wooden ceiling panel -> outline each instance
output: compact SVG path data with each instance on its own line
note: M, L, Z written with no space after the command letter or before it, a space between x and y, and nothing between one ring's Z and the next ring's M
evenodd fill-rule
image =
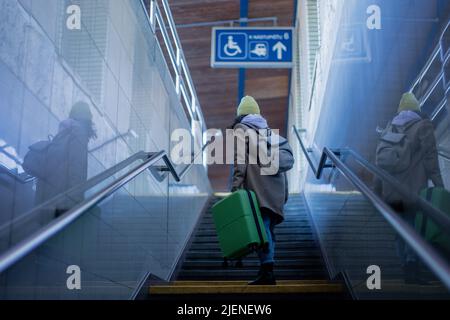
M269 69L271 70L265 69L251 69L247 70L246 75L247 79L252 79L265 77L270 76L270 77L277 76L287 76L290 72L286 69Z
M288 75L283 76L277 76L263 77L251 79L248 78L246 82L246 94L253 96L257 100L263 99L280 98L286 98L286 88L288 87L289 79ZM268 87L271 90L267 90Z
M197 1L169 0L169 3L177 24L189 24L193 23L235 19L239 17L239 12L240 0L199 0Z
M294 13L294 1L290 0L278 0L274 1L260 0L249 0L249 18L255 18L273 16L277 17L279 26L291 26Z

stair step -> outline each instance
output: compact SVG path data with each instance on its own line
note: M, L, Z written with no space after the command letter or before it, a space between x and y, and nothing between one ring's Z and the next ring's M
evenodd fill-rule
M303 259L287 260L281 260L277 261L277 270L284 268L300 267L303 268L310 267L312 266L317 268L322 266L322 262L319 258L314 259L308 258ZM221 260L212 260L186 260L183 266L183 269L204 269L208 268L215 269L223 269ZM243 267L237 269L242 270L248 268L259 268L259 259L254 259L252 260L247 260L243 261Z
M307 229L311 232L312 232L312 228L307 220L306 222L284 223L279 225L275 228L275 232L283 231L286 230L303 229ZM216 229L214 225L203 225L201 224L198 229L198 231L216 232Z
M278 260L284 258L290 258L292 259L302 257L320 257L320 252L316 249L310 249L306 250L291 250L289 251L285 250L281 251L279 250L275 252L275 259ZM203 258L214 259L223 259L222 253L219 249L214 251L210 250L200 251L202 250L193 250L188 252L186 259L199 259Z
M312 230L312 227L309 221L303 220L294 220L296 221L284 222L280 224L275 227L275 230L291 229L296 228L308 228ZM213 221L207 222L203 221L198 225L198 230L210 229L215 230L217 230Z
M311 234L287 234L285 235L277 235L276 237L276 241L277 245L284 242L300 241L303 240L309 241L313 241L315 240L313 235ZM217 243L218 239L216 235L212 236L195 236L194 241L194 243Z
M276 248L276 252L287 250L294 250L313 249L318 250L316 245L314 241L310 240L304 241L297 241L277 242ZM191 251L202 250L216 250L220 251L219 245L217 241L213 241L215 242L207 243L193 242L191 246Z
M245 281L241 281L236 281L176 281L163 284L165 285L178 286L176 285L184 286L207 285L231 286L244 286L249 283ZM329 281L321 279L316 279L314 280L281 280L277 281L277 285L294 284L322 284L333 283Z
M301 221L308 222L309 220L309 216L305 213L294 213L296 214L291 213L286 215L284 220L283 223L288 223L297 221ZM209 222L214 222L212 214L206 213L203 218L203 221L201 222L206 222L211 223Z
M277 268L288 266L313 265L322 265L322 261L319 256L314 258L308 257L297 259L288 258L290 259L277 259ZM190 268L199 267L203 268L207 266L208 267L214 268L222 265L223 259L206 259L208 260L196 259L191 260L187 258L183 266L185 268ZM243 268L255 267L259 267L259 260L256 256L252 259L245 258L247 259L242 260Z
M258 268L250 269L238 269L226 268L228 269L216 270L182 270L179 275L178 280L200 280L198 279L207 280L250 280L256 278ZM319 269L311 269L311 270L300 268L294 269L276 270L276 275L277 279L284 280L291 279L295 280L310 279L327 279L325 270Z
M342 284L311 281L279 281L275 286L250 286L243 282L216 282L201 281L197 282L182 282L173 284L153 286L150 287L149 292L152 295L183 295L187 294L191 295L202 294L288 294L322 293L343 293L344 291Z
M284 220L284 222L289 221L303 220L306 221L309 219L309 216L307 212L300 212L296 211L288 212L290 211L285 211ZM204 216L205 221L213 221L213 216L212 212L210 213L206 212Z
M277 236L288 235L310 235L312 236L311 228L307 226L303 226L301 227L283 228L279 228L275 229L275 233ZM207 229L199 229L196 235L199 236L214 236L218 235L216 229L209 228Z

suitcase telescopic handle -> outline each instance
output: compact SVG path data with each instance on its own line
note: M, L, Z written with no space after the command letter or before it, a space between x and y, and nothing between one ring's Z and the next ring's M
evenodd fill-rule
M260 223L257 215L256 208L251 192L247 189L246 190L249 200L256 226L261 245L264 244L264 238L262 232Z

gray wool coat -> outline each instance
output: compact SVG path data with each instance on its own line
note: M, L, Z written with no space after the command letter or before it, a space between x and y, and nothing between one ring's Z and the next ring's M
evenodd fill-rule
M274 175L261 175L261 167L257 164L249 164L248 161L244 164L239 164L237 160L237 154L235 151L234 165L234 169L232 185L232 191L240 189L247 189L253 191L256 195L260 208L264 208L271 212L277 224L282 222L284 219L284 206L288 199L288 184L287 177L285 172L279 172ZM289 152L293 155L292 150L285 138L280 137L279 148L280 152ZM245 132L253 129L243 124L238 124L233 128L236 130L241 129ZM253 150L247 144L246 152L248 157L249 150ZM288 167L292 167L293 163L287 165ZM247 143L252 143L251 139ZM280 163L280 167L284 164Z
M436 142L433 125L431 121L427 119L423 119L407 130L407 135L414 143L414 147L415 151L411 163L413 164L406 171L392 176L398 180L406 189L415 194L419 194L424 189L428 187L429 180L431 180L436 187L444 187L439 164ZM389 184L376 180L376 191L381 194L384 200L388 203L402 202L408 205L407 200L403 199L401 195L394 190Z

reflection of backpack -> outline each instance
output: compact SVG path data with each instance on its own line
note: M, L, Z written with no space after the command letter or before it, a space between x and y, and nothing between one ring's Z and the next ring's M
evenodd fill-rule
M25 156L22 166L25 172L30 175L39 179L45 179L48 174L49 163L62 162L66 152L66 148L70 142L71 130L67 129L59 133L53 139L50 135L48 140L40 141L35 143L29 147L29 150Z
M401 173L405 171L411 167L411 163L414 151L414 142L407 132L413 126L421 120L418 120L411 123L404 127L398 126L391 124L387 127L381 135L381 137L377 147L376 156L376 165L381 168L392 174Z
M49 140L41 141L34 143L33 145L29 146L29 150L25 156L22 166L25 172L30 175L34 177L42 179L44 174L43 169L45 166L49 147L51 143L51 139L49 136Z

